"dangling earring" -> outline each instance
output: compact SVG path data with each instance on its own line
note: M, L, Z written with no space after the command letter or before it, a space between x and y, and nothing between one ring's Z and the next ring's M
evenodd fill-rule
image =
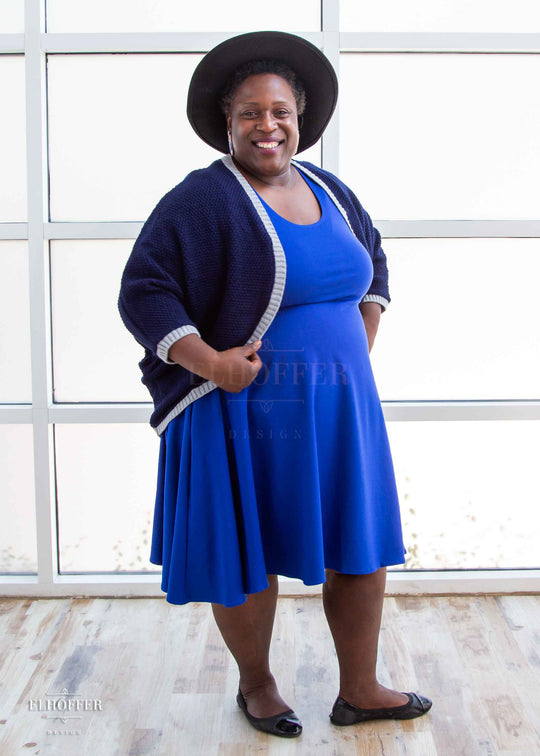
M228 140L229 150L231 156L234 156L234 153L232 141L232 136L230 131L227 131L227 136Z

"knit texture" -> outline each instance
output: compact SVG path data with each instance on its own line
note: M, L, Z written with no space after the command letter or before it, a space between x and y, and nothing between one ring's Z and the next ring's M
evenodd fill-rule
M177 364L166 361L167 336L180 329L180 333L198 333L210 346L220 351L248 343L268 309L275 283L277 251L257 209L239 181L226 166L222 157L206 168L194 171L160 200L145 223L135 243L122 275L118 304L120 315L126 327L146 352L138 367L155 406L149 423L161 435L166 425L190 403L214 388L215 384ZM390 301L386 260L379 232L374 228L369 216L351 190L332 174L310 163L295 161L298 168L304 166L323 181L344 209L353 231L369 252L373 262L374 276L368 294L379 295Z

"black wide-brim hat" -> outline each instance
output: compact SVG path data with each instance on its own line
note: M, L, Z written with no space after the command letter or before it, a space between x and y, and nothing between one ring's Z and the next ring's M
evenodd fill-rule
M272 59L286 63L303 83L306 91L306 106L299 138L298 152L302 152L317 142L324 131L334 111L338 95L338 84L335 72L329 60L317 47L305 39L289 33L274 31L264 31L244 34L228 39L208 52L194 71L188 91L187 114L190 124L201 139L224 154L229 152L225 117L220 106L220 100L227 81L236 68L252 60Z

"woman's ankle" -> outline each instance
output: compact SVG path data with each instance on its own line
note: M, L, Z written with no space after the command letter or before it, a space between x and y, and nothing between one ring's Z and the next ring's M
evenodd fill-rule
M257 673L250 673L240 674L239 687L244 695L253 693L257 691L269 688L278 688L273 674L269 671L265 672Z

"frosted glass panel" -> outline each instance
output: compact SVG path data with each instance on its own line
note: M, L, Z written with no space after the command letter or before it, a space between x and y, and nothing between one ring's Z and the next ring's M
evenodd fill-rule
M441 569L468 568L540 568L540 469L538 463L538 450L540 446L540 421L486 422L456 422L388 422L387 427L392 451L400 502L407 554L405 568Z
M340 23L343 30L356 31L471 32L530 32L540 30L540 7L537 0L515 0L511 4L505 0L409 0L376 0L340 0Z
M149 425L134 424L86 425L55 425L59 530L60 565L62 572L107 571L156 571L149 561L152 522L157 480L157 468L160 440Z
M340 55L340 120L341 176L356 192L374 219L523 219L540 217L540 206L537 178L540 172L540 98L537 93L540 76L540 55L424 54L351 54Z
M24 32L24 4L23 0L0 0L0 33L20 33Z
M49 87L51 216L54 221L97 221L145 220L161 197L192 170L206 166L222 155L208 146L193 132L185 114L188 85L194 68L201 59L200 55L61 55L49 56ZM320 163L320 144L298 156L302 159Z
M382 316L371 358L379 391L382 400L444 399L540 399L540 303L536 292L540 274L540 239L386 239L383 244L388 259L391 305Z
M274 0L271 7L255 5L247 0L207 0L203 3L189 3L176 0L116 0L112 3L108 0L47 0L47 12L48 30L54 32L83 32L104 31L108 32L153 31L185 32L206 31L240 32L265 29L292 31L316 31L320 29L320 0L295 0L294 4L286 0Z
M185 114L187 91L192 71L202 56L196 55L49 55L49 93L51 214L52 220L144 220L162 195L185 177L191 170L207 165L221 154L204 144L191 128Z
M23 241L14 241L2 240L0 244L0 403L22 403L31 402L30 326L27 243Z
M118 311L117 304L122 273L133 244L132 240L99 240L61 241L51 242L52 308L54 389L54 397L57 402L99 401L150 402L151 398L145 386L140 382L141 374L137 364L144 355L144 350L125 327Z
M24 222L27 217L26 171L25 136L26 132L25 119L25 86L24 55L0 55L0 99L2 110L0 122L0 222Z
M0 519L2 523L0 530L0 573L35 573L37 569L33 456L33 434L31 425L15 424L0 424Z
M321 139L316 144L304 151L294 156L294 160L305 161L310 162L318 166L321 166Z

